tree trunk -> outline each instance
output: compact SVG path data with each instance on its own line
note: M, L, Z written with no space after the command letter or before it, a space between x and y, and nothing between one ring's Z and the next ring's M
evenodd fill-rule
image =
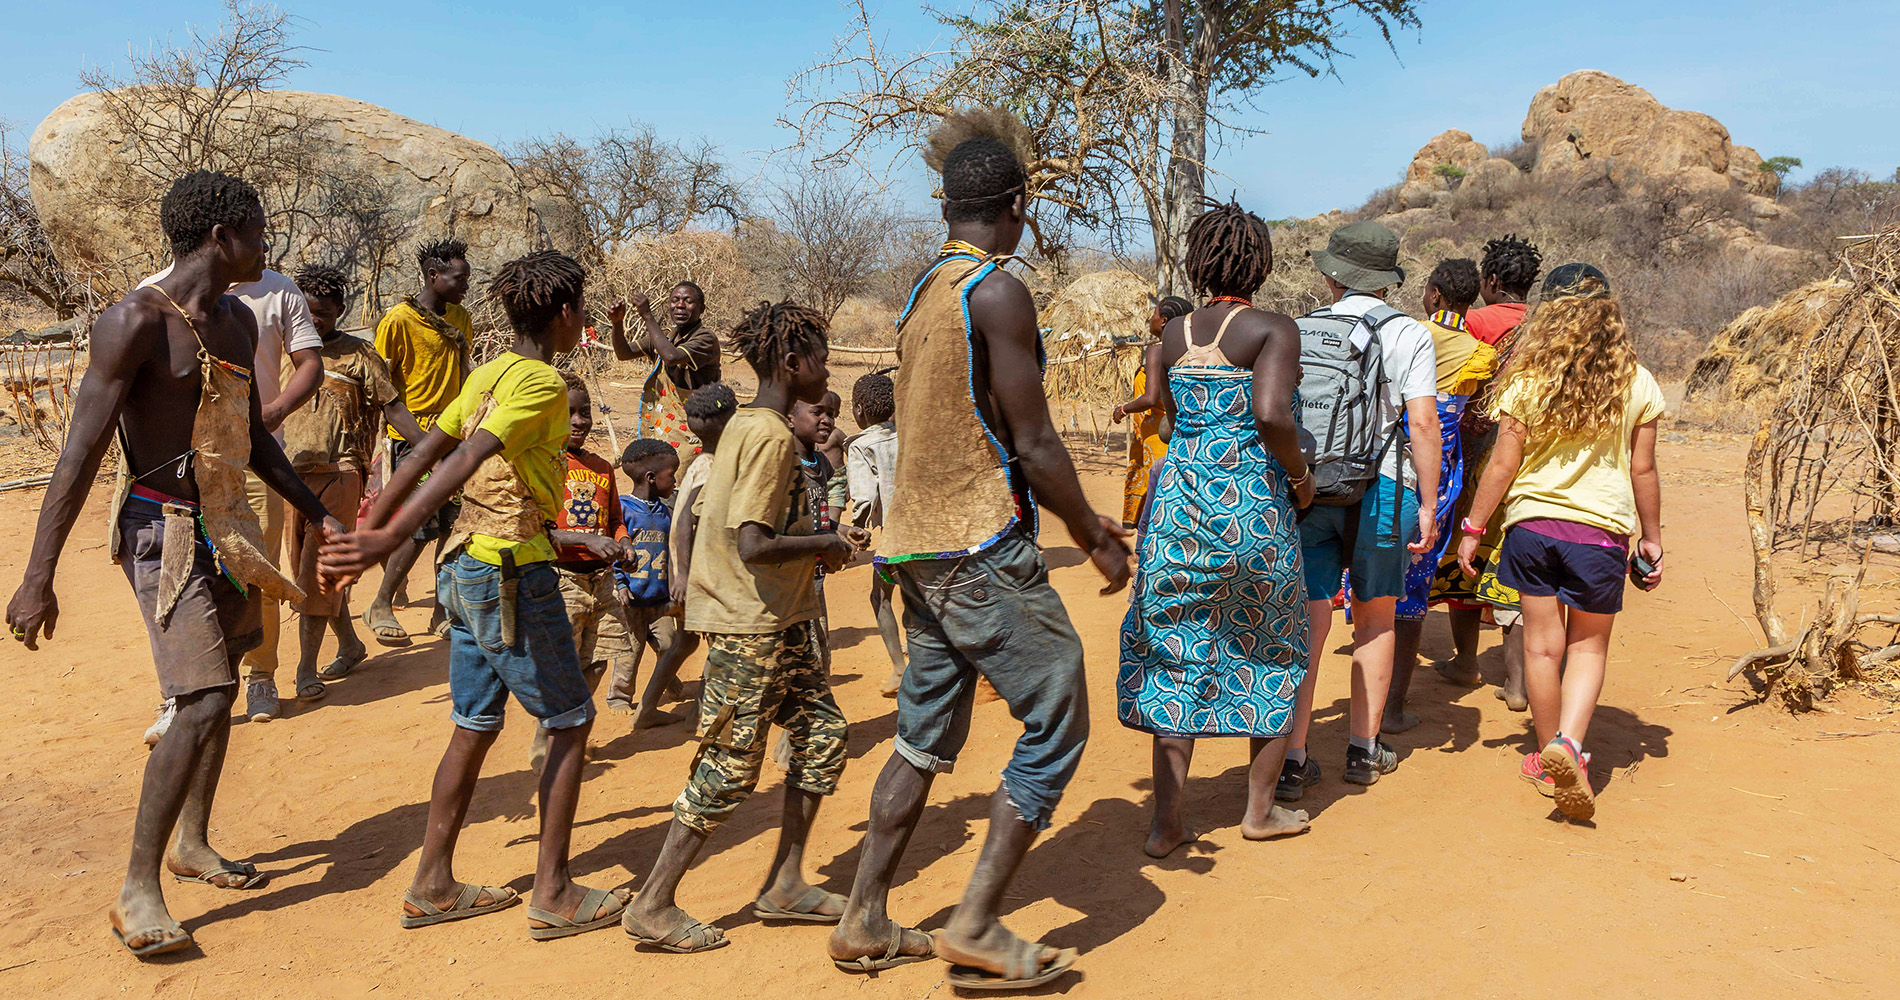
M1168 0L1165 9L1169 37L1167 75L1178 96L1171 128L1169 157L1165 177L1162 219L1152 220L1160 294L1192 297L1192 289L1183 269L1187 229L1202 208L1205 176L1207 110L1214 48L1205 20L1198 21L1190 38L1185 8L1195 0Z
M1772 566L1773 536L1774 527L1768 516L1764 494L1764 461L1769 448L1772 426L1772 417L1763 421L1754 438L1747 460L1744 476L1745 503L1754 561L1753 601L1758 620L1770 647L1788 643L1786 628L1775 609L1775 583ZM1766 495L1774 495L1774 488L1772 483L1765 488Z

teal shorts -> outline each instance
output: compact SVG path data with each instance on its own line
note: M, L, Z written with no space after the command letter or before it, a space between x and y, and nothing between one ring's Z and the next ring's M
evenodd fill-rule
M1350 554L1350 577L1354 601L1404 596L1406 571L1415 556L1405 546L1418 538L1417 495L1412 489L1401 489L1396 481L1381 477L1355 507L1311 506L1300 524L1306 591L1308 601L1327 600L1338 594L1348 561L1349 526L1357 515L1357 530Z

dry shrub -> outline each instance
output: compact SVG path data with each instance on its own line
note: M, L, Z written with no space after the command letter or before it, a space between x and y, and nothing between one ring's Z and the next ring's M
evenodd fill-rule
M835 345L858 348L884 348L894 346L896 321L900 310L881 298L854 296L845 300L832 319L830 326L830 342Z

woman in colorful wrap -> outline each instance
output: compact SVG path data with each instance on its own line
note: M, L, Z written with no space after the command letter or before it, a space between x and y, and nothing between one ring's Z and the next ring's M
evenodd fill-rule
M1159 302L1149 321L1149 335L1156 340L1145 348L1142 365L1137 371L1133 385L1134 398L1115 407L1112 413L1112 421L1117 424L1132 414L1141 414L1130 428L1128 466L1124 487L1123 528L1134 529L1148 493L1152 467L1165 457L1167 446L1163 433L1164 414L1155 407L1159 388L1148 380L1149 369L1157 367L1161 344L1159 339L1167 322L1193 311L1192 302L1177 296L1167 296Z
M624 362L649 357L655 361L644 381L636 436L665 440L681 451L683 463L698 453L699 443L687 425L684 398L695 389L721 380L721 356L717 335L701 323L706 301L701 287L690 281L681 281L668 291L668 310L673 326L669 332L655 319L648 297L636 292L630 300L646 330L630 341L624 324L629 302L617 300L609 311L615 356Z
M1117 702L1122 724L1154 735L1155 809L1144 852L1157 859L1198 838L1182 817L1183 788L1197 737L1250 737L1249 795L1240 829L1249 840L1303 833L1309 816L1274 804L1298 691L1308 664L1308 626L1296 508L1310 503L1314 486L1298 441L1294 394L1300 375L1298 328L1288 316L1254 309L1249 302L1273 266L1268 229L1263 221L1230 202L1195 219L1188 232L1187 274L1197 289L1211 296L1203 308L1166 327L1149 384L1160 387L1160 407L1176 421L1171 453L1152 497L1148 530L1141 536L1139 572L1122 630Z

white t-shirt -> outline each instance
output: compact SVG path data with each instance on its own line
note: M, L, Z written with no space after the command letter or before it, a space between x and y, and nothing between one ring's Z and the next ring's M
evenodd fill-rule
M259 281L231 285L228 291L246 304L256 316L259 334L254 366L261 402L269 404L281 393L280 374L286 352L321 349L323 342L310 317L307 301L292 279L267 268ZM138 287L148 286L168 276L173 268L169 266L146 279Z
M1378 332L1382 349L1385 381L1377 416L1381 427L1405 420L1405 401L1422 398L1437 399L1435 339L1423 323L1408 316L1401 316L1386 323ZM1416 486L1416 477L1402 436L1396 446L1386 452L1380 467L1380 476ZM1386 304L1382 298L1362 293L1350 293L1329 309L1332 314L1347 317L1360 317L1376 306ZM1435 444L1426 451L1435 456L1439 448Z

